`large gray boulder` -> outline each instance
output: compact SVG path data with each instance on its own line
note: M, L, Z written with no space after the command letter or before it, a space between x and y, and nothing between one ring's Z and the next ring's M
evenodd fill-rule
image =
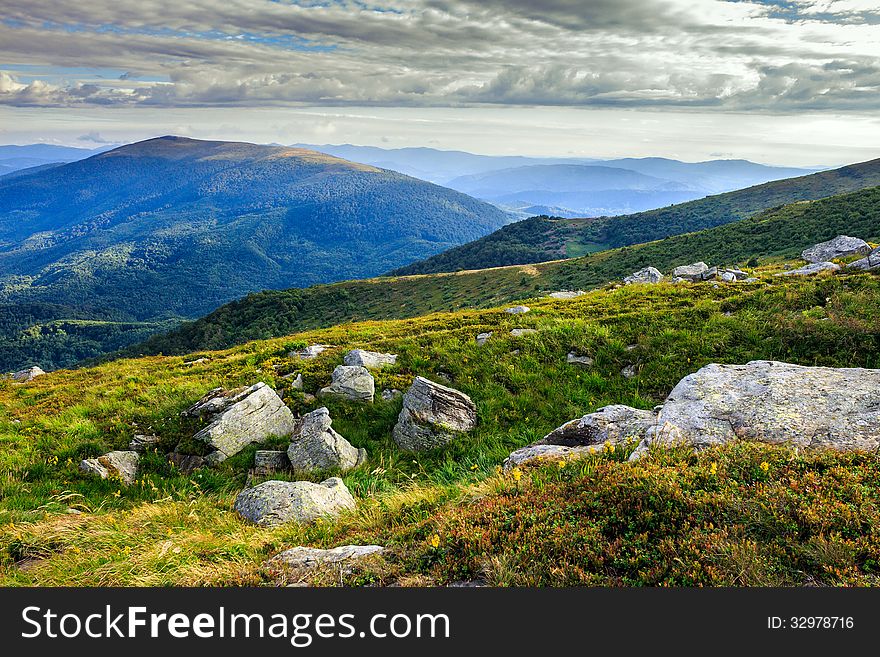
M102 479L117 478L127 485L133 484L137 479L139 460L139 454L133 451L112 451L99 457L86 459L81 462L79 467L80 471L97 475Z
M300 422L300 426L287 450L287 457L293 470L304 472L337 468L346 471L366 461L366 451L352 446L347 440L332 429L332 420L326 406L306 414Z
M832 272L840 270L840 266L831 262L820 262L811 264L798 268L786 271L776 274L776 276L809 276L828 271Z
M372 555L377 555L384 551L383 547L376 545L344 545L328 549L323 549L300 546L289 549L277 554L265 562L265 566L271 568L282 568L294 570L308 570L324 566L336 566L344 571L349 571L354 562Z
M865 270L869 270L880 269L880 246L869 253L866 257L851 263L847 267L848 269Z
M46 374L39 366L33 366L13 373L11 377L14 382L21 383L29 382L37 377Z
M476 425L477 418L475 405L467 395L454 389L438 384L419 376L414 381L404 397L402 410L393 431L393 437L398 446L408 451L422 451L446 445L457 436L473 429Z
M624 278L623 282L627 285L634 284L655 284L661 282L665 276L657 269L651 266L642 269Z
M876 450L880 444L880 370L809 367L771 361L754 361L744 365L709 365L681 380L671 393L660 411L656 428L648 432L649 443L684 443L700 448L721 444L737 439L770 443L785 443L800 447L826 447L841 450Z
M193 437L207 444L214 450L208 457L208 463L217 463L237 453L249 444L262 442L272 436L289 436L297 426L293 414L271 387L261 382L247 388L230 391L214 389L183 414L206 419L209 423Z
M836 258L840 258L855 255L866 255L871 251L871 247L862 239L841 235L833 239L813 246L806 249L802 252L802 258L808 262L813 263L822 263L830 261Z
M680 266L675 268L672 273L672 277L675 279L680 279L695 282L704 280L704 275L709 271L709 267L703 261L688 265Z
M267 481L241 492L235 500L234 509L243 517L254 524L271 527L289 522L310 523L322 517L334 517L346 510L354 509L356 505L354 499L342 480L338 478L330 478L318 484L305 481L290 482L280 481Z
M384 353L355 349L346 353L343 361L346 366L360 366L369 369L377 369L396 364L398 356L396 354Z
M375 394L375 381L369 370L362 366L339 365L335 368L332 377L332 381L330 385L320 390L317 396L328 396L339 397L355 401L362 401L373 402Z
M596 411L562 425L536 443L569 446L585 446L609 443L616 445L629 441L640 442L645 436L648 430L657 424L657 412L642 410L623 405L610 405L601 408Z

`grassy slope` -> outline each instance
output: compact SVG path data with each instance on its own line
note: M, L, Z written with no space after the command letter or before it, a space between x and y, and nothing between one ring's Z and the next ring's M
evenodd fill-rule
M880 185L880 159L825 172L768 183L689 202L625 216L567 220L538 217L505 227L485 237L396 270L395 275L422 274L538 262L581 255L605 249L647 242L683 233L696 231L736 221L767 209L804 200L814 200Z
M543 470L516 480L495 473L508 451L533 441L562 422L611 402L651 408L681 377L707 363L769 358L807 364L880 367L880 278L871 274L825 276L796 282L767 274L761 284L640 286L596 291L572 301L539 300L528 315L514 317L494 309L343 326L249 344L208 355L211 361L187 367L178 356L116 361L90 369L54 372L26 385L2 384L0 394L0 582L8 584L234 584L271 581L259 564L273 552L298 544L330 546L345 542L378 542L392 548L388 559L352 576L355 582L437 583L482 577L494 584L656 584L877 583L880 461L876 455L795 456L781 448L737 447L695 457L672 453L634 467L622 462L626 451L607 454L596 462ZM378 377L377 386L404 388L414 375L443 376L475 399L480 417L477 430L445 449L415 457L398 452L389 436L401 401L362 406L330 403L336 429L371 455L368 464L344 476L360 501L358 510L334 523L264 529L245 524L230 510L235 495L243 485L253 448L218 467L185 477L169 468L159 454L146 457L140 482L127 490L110 481L96 481L76 472L79 459L124 446L135 431L157 431L166 450L195 428L183 425L178 413L208 389L264 381L277 386L289 371L303 370L307 391L325 385L346 348L366 347L400 353L399 365ZM331 343L339 347L304 365L285 359L289 349L307 342ZM572 368L564 360L571 349L593 356L596 364L588 370ZM536 327L540 333L516 340L506 333L513 327ZM288 402L299 412L311 409L294 392ZM472 338L485 330L496 334L480 348ZM633 364L638 374L629 380L619 370Z
M709 263L742 264L753 257L764 258L797 255L803 248L844 233L880 242L880 186L867 190L810 203L799 203L763 213L750 219L696 233L677 236L657 242L608 251L577 259L487 270L409 277L383 278L255 294L222 307L206 317L165 335L157 336L129 350L129 354L183 353L200 349L222 348L249 340L267 338L304 330L369 319L411 317L437 311L492 306L558 289L590 289L626 275L649 264L667 271L675 266L702 259Z

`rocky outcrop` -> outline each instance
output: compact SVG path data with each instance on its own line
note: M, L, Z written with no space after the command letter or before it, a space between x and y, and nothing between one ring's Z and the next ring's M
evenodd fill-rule
M655 284L661 282L665 276L657 269L651 266L642 269L624 278L623 281L625 285L636 284Z
M481 333L476 336L475 340L478 346L481 346L485 344L493 334L492 332L484 332L486 333Z
M37 366L33 366L16 372L11 375L12 381L19 383L24 383L32 381L37 377L47 373Z
M328 516L333 517L346 510L354 509L356 505L354 499L342 480L338 478L330 478L318 484L305 481L290 482L280 481L267 481L239 493L233 507L242 517L255 524L262 526L275 526L289 522L311 523L319 518Z
M587 368L591 367L594 362L593 358L573 352L568 352L566 359L567 363L578 367Z
M211 391L191 408L184 412L185 416L207 419L208 424L195 435L194 439L204 442L214 450L207 458L208 463L218 463L237 453L249 444L261 442L272 436L289 436L296 427L294 416L273 389L262 382L247 388L229 391L219 388Z
M86 459L81 462L79 467L80 471L97 475L102 479L117 478L127 485L133 484L137 479L139 460L139 455L133 451L112 451L99 457Z
M421 451L444 446L457 436L473 429L476 425L477 418L475 405L467 395L459 391L433 382L422 377L416 378L404 397L403 407L393 431L393 437L398 446L408 451Z
M551 298L559 300L566 300L576 298L582 296L586 294L586 292L581 290L574 291L568 290L559 291L553 292L548 295Z
M508 308L503 311L508 314L522 314L530 312L531 309L529 307L522 305L512 307Z
M287 457L292 468L297 471L307 472L317 470L337 469L344 470L350 469L366 461L366 450L354 448L345 438L332 429L332 420L327 408L323 407L304 415L287 451Z
M350 570L353 563L369 556L381 554L385 549L377 545L345 545L329 549L321 549L301 546L286 550L274 556L265 562L264 566L273 569L307 570L327 566L333 566L341 569L345 572Z
M135 434L129 444L129 450L137 452L145 452L151 449L157 448L160 442L160 437L155 435Z
M861 270L865 271L870 270L880 269L880 246L869 253L866 257L846 265L848 269Z
M754 361L744 365L709 365L681 380L668 397L659 414L656 427L648 433L649 443L685 443L697 448L721 444L737 439L770 443L785 443L800 447L826 447L842 450L876 450L880 444L880 370L810 367L771 361Z
M394 354L367 351L359 349L355 349L346 353L343 361L345 366L360 366L369 369L379 369L388 366L392 366L396 364L398 356Z
M369 370L362 366L356 366L340 365L335 368L332 377L332 381L330 385L320 390L317 396L328 396L339 397L355 401L373 402L375 394L375 381Z
M802 252L802 258L810 263L825 263L836 258L841 258L856 255L866 255L871 251L871 247L864 240L842 235L831 240L813 246L806 249Z
M701 261L693 264L676 267L671 274L674 279L681 279L693 282L696 282L704 280L709 271L709 266Z
M317 358L322 353L332 347L329 345L317 344L315 345L310 345L301 350L293 351L288 354L288 358L297 358L303 360L307 360Z
M832 272L840 270L840 266L834 263L828 262L818 262L820 263L811 264L798 268L786 271L776 274L776 276L808 276L818 274L827 271Z

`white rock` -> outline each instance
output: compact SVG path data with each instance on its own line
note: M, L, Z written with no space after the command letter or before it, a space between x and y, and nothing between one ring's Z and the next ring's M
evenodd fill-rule
M342 566L344 571L349 569L351 563L369 556L381 554L385 549L377 545L345 545L329 549L321 549L301 546L286 550L270 558L264 565L271 568L284 567L296 570L312 569L327 565Z
M39 366L33 366L19 371L12 374L12 381L19 383L25 383L31 381L37 377L46 374Z
M586 292L581 290L573 291L568 290L559 291L553 292L548 295L551 298L561 300L573 299L586 294Z
M827 262L821 262L817 263L811 264L799 268L777 273L776 276L806 276L818 274L827 271L838 271L841 267L835 263Z
M639 284L655 284L661 282L665 276L656 268L649 266L638 271L624 278L624 285Z
M317 344L308 346L301 350L297 351L293 351L288 354L288 358L295 358L304 359L304 360L317 358L322 353L332 347L329 345Z
M384 353L355 349L346 353L344 357L344 364L348 366L360 366L369 369L377 369L396 364L398 356L395 354Z
M476 425L476 407L467 395L459 391L433 382L421 377L417 377L404 397L402 410L393 431L393 438L400 448L410 451L422 451L446 445L456 437L473 429Z
M485 344L493 334L492 332L484 332L486 333L481 333L476 336L475 340L477 345L481 346Z
M325 406L305 415L300 422L300 427L293 437L287 451L287 458L293 470L305 472L332 469L348 470L366 461L366 451L354 447L333 429L329 411Z
M332 377L331 385L320 390L318 396L331 396L340 397L356 401L373 402L375 394L375 382L373 376L365 367L357 366L340 365L335 368Z
M567 363L580 367L587 368L593 365L594 361L590 356L580 355L574 352L567 353Z
M871 251L871 247L864 240L842 235L836 237L831 240L816 245L804 250L802 254L803 259L811 263L824 263L836 258L840 258L858 254L866 255Z
M530 312L530 307L522 305L512 307L508 308L503 312L510 314L522 314Z
M125 485L132 485L137 479L139 456L135 451L112 451L102 456L83 460L80 464L79 469L84 472L95 474L104 479L116 477L120 479Z
M536 334L538 331L534 329L526 328L520 328L516 329L512 329L509 334L514 337L522 337L528 335Z
M235 500L234 508L245 519L257 525L271 527L290 522L311 523L319 518L338 516L342 511L355 509L356 502L342 480L338 478L330 478L318 484L305 481L292 482L280 481L267 481L241 492Z

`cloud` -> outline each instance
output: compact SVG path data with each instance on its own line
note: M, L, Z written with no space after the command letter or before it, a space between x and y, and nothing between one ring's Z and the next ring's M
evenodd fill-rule
M6 0L0 26L0 61L13 62L0 77L0 103L27 106L139 105L162 107L289 106L372 106L441 107L488 105L711 108L770 112L880 107L877 76L880 39L870 17L880 17L870 0L589 0L392 0L317 2L274 2L267 0L197 0L172 4L159 0L92 0L87 3L58 3L51 0ZM82 71L110 69L114 75L87 75ZM36 67L46 72L43 80L28 73Z
M88 133L84 134L77 137L77 141L85 142L89 142L99 144L109 144L118 143L113 140L105 139L99 132L95 131L91 131Z

